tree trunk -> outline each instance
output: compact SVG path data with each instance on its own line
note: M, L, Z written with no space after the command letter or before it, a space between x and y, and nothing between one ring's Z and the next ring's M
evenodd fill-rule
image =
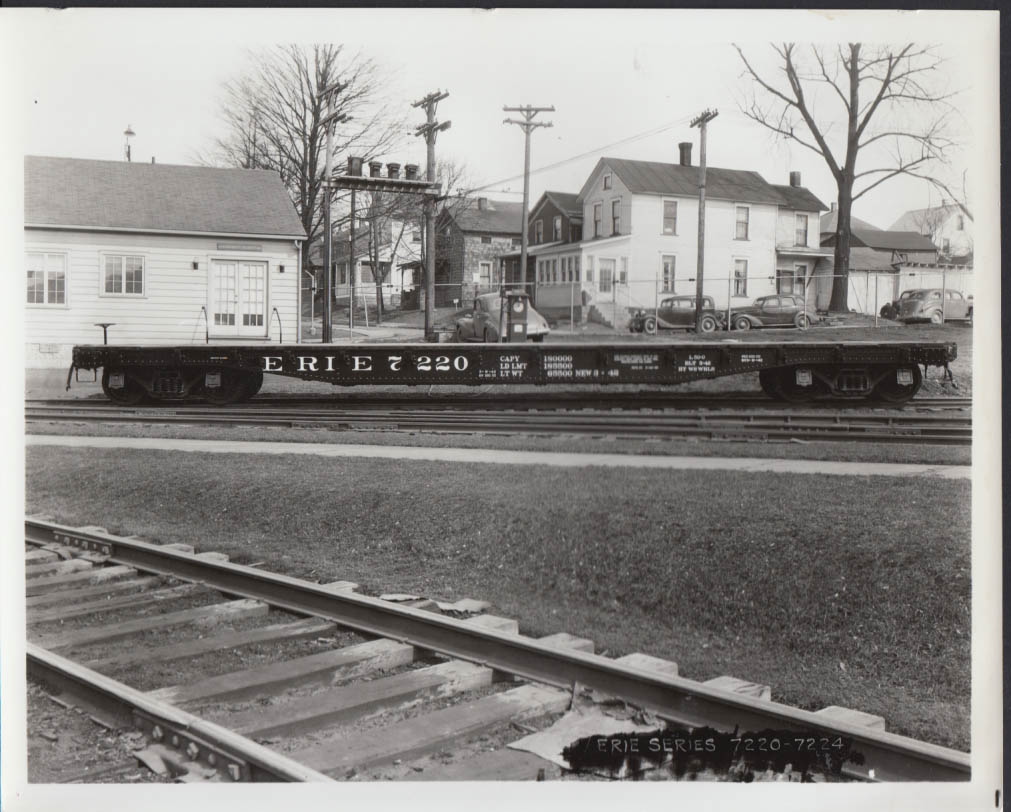
M852 184L843 183L839 185L836 237L834 249L834 265L832 291L829 307L829 313L848 313L848 287L852 194Z
M378 275L375 278L377 305L376 323L381 324L381 318L384 312L384 308L382 288L383 283L382 279L385 278Z

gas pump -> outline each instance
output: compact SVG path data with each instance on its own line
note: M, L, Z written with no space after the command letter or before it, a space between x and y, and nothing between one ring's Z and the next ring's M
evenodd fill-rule
M504 337L505 341L522 343L526 341L527 335L527 314L529 306L529 294L520 290L505 291L504 302L507 314L507 330Z

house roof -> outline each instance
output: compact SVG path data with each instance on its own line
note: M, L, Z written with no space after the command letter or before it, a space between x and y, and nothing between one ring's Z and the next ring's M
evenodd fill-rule
M576 217L582 217L582 207L579 201L579 194L566 192L546 191L543 195L551 200L557 208L571 218Z
M443 214L454 220L462 232L492 233L521 236L523 229L523 203L497 201L481 198L486 201L486 208L480 209L478 200L469 201L462 209L444 209Z
M806 188L797 186L772 184L772 186L785 200L783 207L805 212L820 212L829 208Z
M952 214L961 214L972 220L971 216L966 208L959 203L911 210L906 212L891 226L890 230L897 231L909 231L922 232L923 226L935 217L942 221Z
M25 225L117 229L144 231L202 232L212 234L280 236L305 240L305 232L279 175L274 171L218 168L48 157L26 156L25 161Z
M821 234L829 233L834 234L837 227L838 213L838 209L834 209L821 216L820 231ZM879 230L874 226L862 220L851 215L851 229L859 228L865 230Z
M687 166L679 164L622 159L605 157L600 160L581 190L580 197L584 197L602 165L607 165L617 174L630 192L637 194L663 194L685 197L693 197L698 195L698 166ZM780 206L786 205L783 196L757 172L709 167L706 173L706 192L708 197L748 203L763 203Z
M892 271L896 270L892 262L892 256L872 248L856 246L850 248L849 269L859 271Z
M937 251L930 238L915 232L857 228L851 226L851 233L854 238L869 248L878 249L905 251Z

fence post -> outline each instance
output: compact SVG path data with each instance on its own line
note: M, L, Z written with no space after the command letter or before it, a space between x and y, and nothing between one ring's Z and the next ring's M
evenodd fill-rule
M941 271L942 280L941 301L941 324L944 325L945 321L945 308L946 286L946 273L944 268L942 266Z
M727 313L727 328L728 332L732 330L731 315L731 307L732 289L733 277L728 275L728 290Z
M880 275L875 272L875 288L874 311L874 326L879 327L879 298L878 300L879 292L879 283Z
M571 281L570 282L570 334L574 334L574 297L575 283Z

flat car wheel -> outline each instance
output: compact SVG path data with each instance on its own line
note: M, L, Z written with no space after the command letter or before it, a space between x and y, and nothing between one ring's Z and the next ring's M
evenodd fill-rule
M733 323L733 329L740 331L747 330L751 329L751 323L749 319L745 318L738 318Z
M777 390L781 399L793 403L800 403L810 401L818 394L817 381L813 380L811 386L801 386L796 383L796 371L793 367L780 370L777 376Z
M707 333L714 332L717 328L717 320L712 316L706 315L701 318L701 331Z
M759 382L762 390L765 394L774 399L781 399L781 395L778 388L777 373L773 370L763 370L759 372Z
M214 405L226 405L242 400L247 384L242 374L230 369L217 370L221 375L220 386L214 387L208 387L205 382L202 387L202 397L208 402Z
M900 369L912 372L912 381L908 384L898 384L899 367L890 370L876 386L873 393L875 397L890 403L901 403L910 400L918 391L922 384L922 374L917 364Z
M653 317L647 317L644 321L644 331L651 335L655 335L657 331L657 320Z
M248 401L260 391L263 381L263 374L261 370L255 372L245 373L245 379L242 388L242 393L239 398L239 401Z
M147 394L143 387L128 375L125 370L113 370L103 369L102 384L103 391L108 398L115 403L126 406L133 406L142 402ZM123 375L123 387L110 387L110 375Z

